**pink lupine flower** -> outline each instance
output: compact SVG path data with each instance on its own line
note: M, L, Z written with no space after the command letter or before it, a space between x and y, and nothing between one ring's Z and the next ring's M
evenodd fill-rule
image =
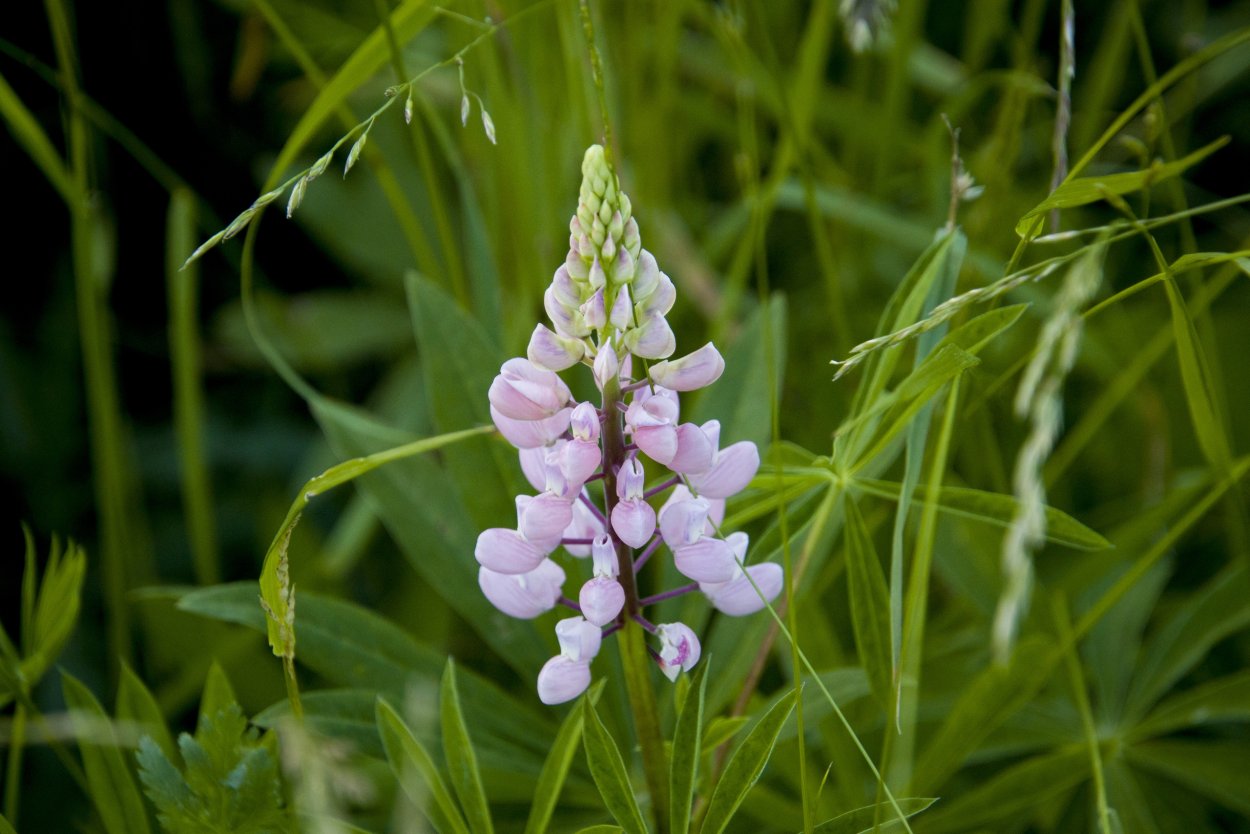
M593 374L598 388L602 391L608 382L619 379L621 368L615 349L610 343L600 347L593 363Z
M567 369L578 363L585 354L585 343L579 339L562 336L541 324L537 324L531 336L527 349L527 355L531 363L540 368L555 372Z
M676 347L675 337L666 319L661 314L655 313L644 319L640 326L629 331L625 338L625 345L634 355L647 359L664 359L671 355Z
M697 542L678 547L673 550L675 566L680 573L697 582L725 582L732 579L737 567L732 550L725 540L703 535Z
M631 547L636 548L644 546L650 539L656 529L656 515L654 510L643 498L645 482L645 475L642 467L634 457L627 459L617 476L617 491L619 502L612 508L611 519L612 527L621 540Z
M549 553L559 545L564 531L572 522L572 512L571 501L548 492L535 496L516 496L516 503L518 514L518 530L526 540L545 552Z
M622 332L628 328L633 318L633 307L628 286L622 286L618 291L609 316L609 323Z
M726 499L709 498L705 496L697 496L707 505L706 518L704 529L705 535L714 536L719 534L719 529L724 520L726 505ZM696 498L684 484L677 484L671 491L669 497L661 509L659 514L662 518L666 510L672 505L685 501L692 500Z
M569 701L577 697L587 689L591 681L590 663L574 661L563 655L558 655L549 659L540 670L537 679L537 691L540 701L547 705L555 705Z
M690 475L690 485L701 495L714 498L726 498L744 489L759 470L760 460L757 447L751 441L741 441L714 453L711 465L707 470ZM720 424L718 420L710 420L701 427L714 447L719 446Z
M479 535L475 549L475 557L480 565L498 573L509 574L518 574L527 573L537 568L550 551L545 551L529 541L518 531L500 528L492 528L484 531Z
M575 440L587 441L597 443L601 432L601 422L596 408L589 402L583 402L574 408L571 418L570 429Z
M710 505L706 499L692 497L684 487L677 487L685 492L685 498L677 500L670 499L661 510L659 517L659 524L664 541L672 549L695 543L704 536ZM677 492L676 488L673 494L676 498Z
M608 319L605 304L604 290L600 288L587 301L580 306L579 310L588 326L595 329L601 329L605 327Z
M479 568L479 586L486 597L494 606L507 615L522 619L532 619L556 607L566 577L563 569L550 559L545 559L532 571L521 574L505 574L496 572L484 567Z
M508 442L520 449L538 448L557 440L567 430L572 409L566 408L560 410L550 417L539 420L516 420L505 416L491 404L490 411L492 419L496 427Z
M598 442L576 438L565 443L556 454L560 469L567 483L579 489L599 469L602 457Z
M720 377L724 369L724 360L713 344L709 342L700 349L677 360L664 360L650 367L650 377L654 383L679 392L687 392L697 390L712 384Z
M598 626L604 626L615 620L622 610L626 601L624 590L616 578L619 573L615 548L609 536L601 534L592 543L593 577L583 585L579 595L579 603L586 620Z
M700 642L692 630L682 622L667 624L661 624L656 627L656 633L661 641L660 660L661 671L674 682L681 671L689 671L699 660L701 652Z
M783 586L783 571L780 565L770 562L763 562L738 569L734 578L725 583L700 583L700 590L717 610L730 616L746 616L760 611L780 594Z
M537 367L527 359L516 358L506 361L488 390L489 401L504 417L515 420L540 420L551 417L561 410L571 398L568 387L556 373Z

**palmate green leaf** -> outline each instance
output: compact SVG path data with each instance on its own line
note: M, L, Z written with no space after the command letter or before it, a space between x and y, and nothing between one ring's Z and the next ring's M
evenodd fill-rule
M1225 637L1250 625L1250 605L1246 604L1250 575L1244 565L1240 563L1223 571L1190 597L1150 639L1143 648L1127 701L1126 714L1130 719L1141 715L1178 680L1203 658L1213 645Z
M384 699L378 698L376 707L378 728L390 767L404 792L425 815L440 834L471 834L432 758L395 710Z
M1186 728L1227 721L1250 722L1250 670L1211 681L1166 699L1147 717L1129 730L1128 740L1137 741Z
M685 834L689 829L698 765L703 749L702 737L708 661L704 661L699 667L690 683L690 688L677 719L673 735L670 765L670 834Z
M475 753L461 707L457 687L454 661L449 658L442 680L440 698L440 717L444 754L450 774L450 780L474 834L493 834L490 812Z
M421 356L430 413L436 430L442 432L490 422L488 390L503 360L495 341L488 337L481 323L460 308L445 290L409 271L405 280L412 324ZM452 483L479 529L498 525L515 516L514 495L521 491L515 454L509 446L488 438L473 439L442 455Z
M969 831L1001 821L1019 818L1029 809L1051 798L1061 795L1088 778L1090 766L1087 751L1079 746L1068 750L1035 757L1013 766L984 781L974 788L960 794L925 817L925 832Z
M847 559L847 582L854 638L860 661L866 672L874 693L882 704L891 703L892 677L888 591L883 571L865 521L853 498L847 495L844 506Z
M721 834L729 824L745 797L762 773L773 750L778 734L796 705L795 691L791 690L774 705L759 721L734 752L713 791L700 834Z
M289 604L279 574L279 566L287 555L287 548L291 534L309 500L316 496L359 477L389 463L429 452L489 431L490 426L453 432L435 437L422 439L376 453L342 462L306 482L288 511L285 521L275 535L266 556L260 580L261 596L273 614L267 624L268 639L276 656L283 656L294 651L294 646L288 643L279 624L289 615Z
M118 721L129 722L139 725L143 734L152 739L162 752L172 759L175 753L175 746L161 710L154 696L143 682L128 665L123 663L121 669L116 708Z
M62 671L62 690L66 705L70 712L74 731L78 738L91 799L108 834L147 834L150 830L146 811L109 718L94 695L79 680Z
M1125 754L1131 764L1158 774L1216 801L1244 815L1250 815L1250 769L1247 765L1247 745L1243 739L1223 741L1168 740L1152 741L1125 747Z
M876 834L891 834L903 830L902 825L890 803L883 802L849 811L818 824L813 829L813 834L862 834L867 831ZM915 816L939 801L935 798L897 798L897 804L908 818Z
M647 828L638 805L619 749L600 719L592 702L584 699L581 705L583 716L583 744L591 774L607 809L627 834L646 834Z
M577 750L581 745L584 722L584 710L579 707L569 711L556 736L538 779L525 829L525 834L544 834L547 830ZM601 679L593 684L589 692L583 697L597 703L605 682Z
M1036 233L1041 218L1052 210L1082 206L1102 200L1106 194L1122 195L1146 188L1182 173L1228 143L1229 137L1223 137L1183 158L1165 163L1156 161L1151 167L1144 170L1070 179L1059 186L1044 200L1026 213L1016 225L1016 233L1022 237L1029 237Z
M1004 528L1010 525L1017 507L1016 499L1010 495L962 487L943 485L938 495L938 510L954 516L965 518ZM1101 535L1060 510L1047 506L1045 512L1047 524L1046 540L1076 549L1090 551L1108 549L1114 546ZM857 476L852 483L854 487L866 493L890 500L897 500L899 485L893 482ZM927 487L923 486L916 487L915 500L925 504L929 502Z

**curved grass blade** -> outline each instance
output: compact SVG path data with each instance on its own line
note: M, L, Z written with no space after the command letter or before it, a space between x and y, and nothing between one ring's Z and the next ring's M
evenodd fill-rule
M722 834L750 790L762 773L774 748L778 734L796 705L796 693L791 691L764 715L733 754L712 794L700 834Z
M524 834L545 834L576 752L581 743L584 723L584 712L580 707L571 710L562 724L540 773ZM599 679L585 697L592 702L597 702L605 680ZM611 829L620 830L613 826L607 826Z
M901 823L897 818L879 823L874 829L874 820L883 819L892 812L890 804L883 802L852 810L817 825L814 829L814 834L860 834L865 831L874 834L887 834L901 830ZM900 798L896 801L908 818L914 816L937 802L937 798Z
M403 790L425 815L440 834L471 834L432 758L395 710L383 698L377 700L376 717L378 728L390 767ZM428 802L432 797L433 805Z
M449 658L441 683L440 712L444 754L449 769L452 785L468 819L469 825L474 834L493 834L490 812L476 757L462 711L457 687L454 661Z
M703 746L703 725L708 661L699 666L692 680L674 730L670 767L670 834L686 834L689 830L697 769Z
M616 744L602 723L592 703L585 699L582 703L584 727L583 741L590 771L608 810L627 834L646 834L647 829L628 778L624 762Z

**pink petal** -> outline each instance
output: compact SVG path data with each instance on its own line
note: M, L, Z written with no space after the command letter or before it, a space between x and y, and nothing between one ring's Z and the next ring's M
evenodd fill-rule
M548 553L558 547L564 531L572 521L572 511L571 502L548 493L543 493L530 500L521 513L519 530L526 540Z
M642 547L651 539L656 527L656 515L654 509L642 499L621 501L613 509L611 516L612 527L620 539L632 548Z
M572 409L568 408L562 409L551 416L540 420L518 420L506 417L492 403L490 411L494 424L504 438L515 447L522 449L534 448L544 446L557 439L567 430Z
M710 385L720 377L724 369L724 360L713 344L709 342L700 349L677 360L665 360L650 367L650 377L656 383L679 392L694 391Z
M578 363L585 352L585 344L579 340L561 336L539 323L532 334L527 349L527 355L530 361L538 367L553 371L562 371Z
M580 615L559 620L554 628L563 655L573 660L588 662L596 656L599 651L601 643L601 632L600 628L588 622Z
M712 498L726 498L739 492L747 486L758 470L760 463L759 454L755 444L749 441L740 441L717 453L715 464L707 472L690 476L690 483L699 494Z
M667 466L671 463L678 450L678 434L676 429L670 425L636 427L632 434L632 439L641 451L653 460L662 465Z
M625 336L625 344L632 353L639 357L647 359L663 359L671 355L676 346L675 336L664 316L657 313L646 318L639 327L629 330Z
M561 654L547 661L539 672L537 683L538 696L544 704L553 705L569 701L577 697L588 688L591 681L589 662L581 662L573 661Z
M574 439L595 442L599 439L601 428L601 423L598 412L593 404L589 402L582 402L573 409L570 426Z
M570 489L574 487L578 490L599 468L602 459L600 447L597 442L578 440L572 440L567 443L560 452L561 469L566 479Z
M528 573L511 575L499 573L484 567L479 568L479 586L486 597L494 606L507 615L522 619L532 619L555 607L565 578L565 572L555 563L546 558L536 569Z
M735 577L737 566L731 548L725 541L705 536L695 543L677 547L674 553L674 563L678 571L692 580L711 583L729 581Z
M765 602L744 574L735 579L722 583L701 583L700 589L708 598L712 605L720 611L731 616L744 616L758 612L765 607ZM770 562L764 562L746 567L746 571L766 600L771 603L780 594L783 584L784 574L781 566Z
M684 623L658 624L656 632L661 641L660 662L661 670L671 681L675 681L681 671L689 671L698 661L701 654L700 642L694 632Z
M685 423L677 427L678 448L676 453L668 465L674 472L685 474L707 472L712 466L715 454L715 448L701 428L693 423Z
M597 626L604 626L616 619L624 607L625 595L623 588L617 580L605 577L597 577L588 581L583 585L579 595L579 603L583 614L587 621Z
M709 510L709 504L705 499L691 497L687 490L684 500L667 502L659 514L659 524L664 541L672 550L699 541L703 534Z
M509 574L520 574L534 571L547 555L539 547L528 541L518 531L499 528L492 528L484 531L478 537L475 549L475 557L480 565L498 573Z

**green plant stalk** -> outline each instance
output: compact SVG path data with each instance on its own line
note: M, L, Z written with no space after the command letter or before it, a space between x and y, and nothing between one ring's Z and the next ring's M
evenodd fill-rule
M620 629L618 636L628 698L642 755L644 774L651 797L652 812L659 834L667 834L669 818L668 765L651 676L651 662L642 627L630 619L641 610L631 549L621 541L609 524L608 531L617 554L620 583L627 598L621 616L624 627ZM625 459L625 443L622 429L621 394L618 380L611 380L604 387L602 404L606 420L603 427L603 461L605 504L605 516L610 517L617 499L616 472ZM613 349L606 344L600 349Z
M220 582L220 574L211 485L204 453L204 398L201 383L201 348L199 339L197 310L199 281L198 268L193 264L180 273L181 260L194 244L195 222L195 201L190 192L181 189L173 193L168 217L166 267L170 325L170 351L174 388L174 420L180 455L183 508L186 518L196 578L202 586Z
M4 805L4 816L11 824L16 825L18 818L20 795L22 755L25 741L26 711L24 704L17 703L12 719L6 769Z
M1100 834L1113 834L1114 830L1110 818L1100 744L1087 689L1076 646L1073 640L1064 655L1065 663L1074 698L1080 713L1083 730L1090 756ZM1071 623L1066 603L1062 595L1056 594L1052 601L1052 612L1061 637L1068 643Z

